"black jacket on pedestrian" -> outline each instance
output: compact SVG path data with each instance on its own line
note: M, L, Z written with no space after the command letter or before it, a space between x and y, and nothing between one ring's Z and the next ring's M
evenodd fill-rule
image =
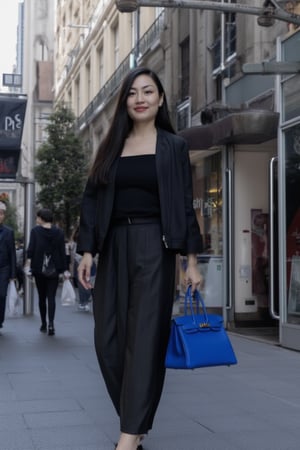
M156 155L156 163L161 211L162 239L166 248L184 254L196 254L202 252L202 238L193 206L192 177L187 142L181 137L158 128L157 132ZM77 249L79 253L89 252L94 255L102 250L109 227L113 208L115 185L115 178L118 160L112 166L109 184L96 186L89 180L84 191L80 221L80 228Z
M6 267L10 266L10 279L16 278L16 256L15 243L14 234L13 230L9 227L4 225L0 225L0 269Z
M31 270L33 275L42 273L43 258L45 253L51 254L56 269L58 273L62 273L68 269L65 250L64 233L60 228L53 226L50 228L46 228L40 225L36 225L31 231L29 244L27 250L27 256L31 261Z

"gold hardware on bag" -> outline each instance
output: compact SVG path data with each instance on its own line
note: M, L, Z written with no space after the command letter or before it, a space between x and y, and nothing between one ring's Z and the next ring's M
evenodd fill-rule
M211 325L207 322L205 323L200 323L199 326L201 328L209 327Z

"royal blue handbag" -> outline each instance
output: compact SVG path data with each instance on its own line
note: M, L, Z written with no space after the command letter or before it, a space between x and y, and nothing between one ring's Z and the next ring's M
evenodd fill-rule
M165 365L168 368L181 369L190 369L213 366L224 365L232 365L237 363L236 357L227 333L223 325L223 319L220 315L212 314L207 314L205 304L198 290L192 293L190 286L185 294L184 316L177 317L172 319L170 336L166 354ZM196 313L193 306L194 301ZM200 305L202 310L200 315Z

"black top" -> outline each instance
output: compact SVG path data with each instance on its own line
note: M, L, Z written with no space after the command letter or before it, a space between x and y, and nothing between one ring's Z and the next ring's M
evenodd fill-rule
M119 161L116 175L115 188L115 195L113 211L113 219L128 217L139 217L160 216L160 209L155 154L147 154L145 155L140 155L121 157Z

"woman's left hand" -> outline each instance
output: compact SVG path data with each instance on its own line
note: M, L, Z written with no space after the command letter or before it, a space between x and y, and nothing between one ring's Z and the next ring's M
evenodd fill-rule
M185 279L186 285L191 285L192 291L193 292L202 285L203 281L203 278L198 269L196 266L188 266L185 275Z

